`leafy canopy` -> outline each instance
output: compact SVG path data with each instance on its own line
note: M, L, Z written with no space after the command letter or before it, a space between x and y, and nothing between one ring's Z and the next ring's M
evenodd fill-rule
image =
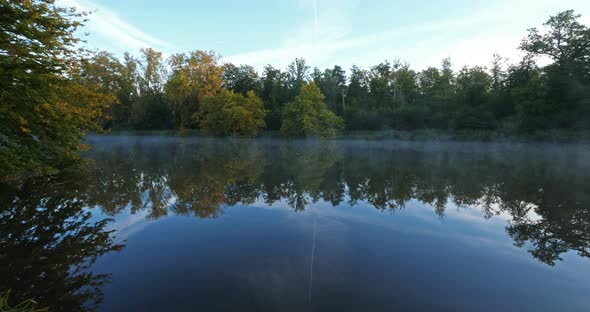
M265 113L262 101L253 91L249 91L246 96L229 90L224 90L217 95L213 95L205 96L201 102L201 108L198 116L202 128L211 133L216 135L249 136L255 136L265 125Z
M222 86L222 78L223 68L218 65L219 56L214 52L197 50L187 54L175 54L170 58L169 63L172 68L172 74L165 86L165 97L172 112L175 123L179 124L180 128L189 128L194 126L194 116L197 114L199 101L206 96L219 94Z
M284 109L283 116L283 123L280 131L285 135L290 136L320 136L324 137L333 136L343 128L344 124L343 120L332 112L328 110L324 102L325 98L316 84L312 82L302 86L298 95L293 102L287 104Z
M101 87L88 81L84 81L79 74L82 66L80 59L84 59L84 51L76 50L76 45L80 40L74 34L84 21L85 14L70 8L59 7L49 0L37 1L1 1L0 14L0 89L0 177L15 175L23 171L50 172L66 165L79 158L79 150L84 147L80 142L85 130L100 130L96 122L108 104L114 101L113 97L101 92Z

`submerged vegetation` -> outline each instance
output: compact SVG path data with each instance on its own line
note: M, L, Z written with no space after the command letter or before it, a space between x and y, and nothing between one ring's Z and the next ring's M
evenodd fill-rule
M38 303L31 299L22 302L14 306L12 306L8 303L11 291L8 290L0 293L0 311L5 312L45 312L49 310L45 308L38 309L33 307Z
M526 56L513 65L499 55L495 55L490 65L453 69L450 58L443 60L440 68L432 67L417 71L402 61L385 61L366 70L353 65L348 74L339 66L323 70L312 68L302 59L296 59L284 70L268 65L260 74L251 66L222 63L217 52L200 50L172 55L167 60L161 52L148 48L142 50L139 59L127 52L121 60L107 51L91 52L79 49L80 39L76 34L87 14L59 6L49 0L31 1L2 1L0 28L0 147L0 177L11 176L24 172L54 172L78 159L84 132L111 129L159 130L166 129L182 130L201 129L216 135L257 135L261 130L278 131L287 136L333 136L342 131L409 130L432 129L445 132L480 131L507 133L533 133L540 130L582 131L590 129L590 28L580 23L579 16L572 10L560 12L548 19L543 30L532 28L519 46ZM536 62L540 57L552 59L548 65L540 66Z

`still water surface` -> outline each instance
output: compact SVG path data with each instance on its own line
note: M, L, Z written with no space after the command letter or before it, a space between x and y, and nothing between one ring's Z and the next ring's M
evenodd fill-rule
M590 311L590 147L581 145L445 143L378 141L289 141L276 139L219 139L154 136L102 136L87 138L92 148L87 155L94 163L53 178L0 186L0 289L12 289L13 299L34 298L58 311L555 311Z

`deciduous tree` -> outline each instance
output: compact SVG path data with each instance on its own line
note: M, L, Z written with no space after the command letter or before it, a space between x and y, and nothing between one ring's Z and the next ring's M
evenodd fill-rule
M217 135L248 136L255 136L265 125L265 113L262 101L253 91L249 91L246 96L229 90L222 90L219 94L206 96L202 98L200 111L198 116L202 128L209 132Z
M81 83L72 77L77 75L81 66L79 60L84 58L84 52L76 48L80 40L75 33L82 25L86 14L71 8L62 7L49 0L37 1L2 1L0 9L0 100L0 176L12 175L25 171L54 171L78 159L80 149L84 147L80 142L85 130L101 130L96 121L112 101L111 97L106 97L99 92L101 87Z
M303 85L299 94L293 102L287 104L283 113L283 124L281 128L282 133L288 136L321 136L325 137L334 135L344 127L344 121L332 112L328 110L324 102L324 97L315 83L311 82Z

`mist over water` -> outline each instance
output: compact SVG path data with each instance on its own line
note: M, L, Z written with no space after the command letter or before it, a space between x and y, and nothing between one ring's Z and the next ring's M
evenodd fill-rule
M88 137L90 165L47 180L27 182L17 186L3 185L0 218L2 285L25 297L40 298L61 310L92 306L100 311L220 310L225 311L295 310L512 311L585 311L589 305L590 273L590 148L586 145L443 142L410 142L379 140L301 140L206 138L190 137L113 135Z

